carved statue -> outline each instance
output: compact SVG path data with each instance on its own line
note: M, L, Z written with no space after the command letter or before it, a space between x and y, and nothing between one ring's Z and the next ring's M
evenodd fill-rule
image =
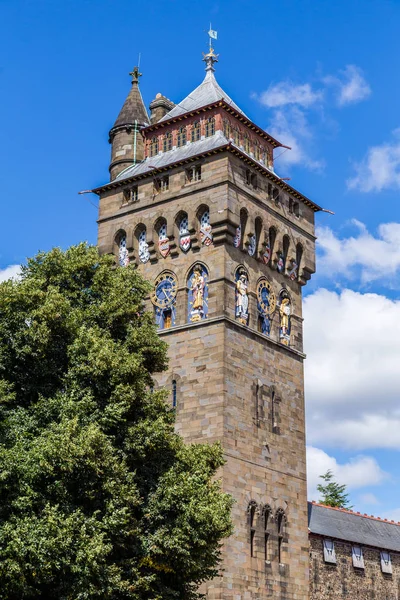
M241 270L238 278L236 284L236 316L239 320L243 324L247 325L248 321L248 304L249 304L247 291L248 287L248 280L247 273L243 270Z
M280 320L280 339L282 344L289 345L290 340L291 320L291 303L290 299L287 295L283 295L279 308Z
M205 303L205 297L204 299L206 285L205 274L201 266L198 265L194 267L193 275L191 279L190 292L191 290L191 297L190 320L194 322L201 320L205 315L204 305Z

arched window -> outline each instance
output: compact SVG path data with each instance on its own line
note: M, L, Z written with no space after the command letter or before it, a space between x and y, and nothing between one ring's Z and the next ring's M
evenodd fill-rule
M147 234L146 227L142 226L139 230L138 237L137 236L138 242L138 251L139 261L143 263L147 263L150 257L149 248L147 241Z
M265 561L266 561L270 560L269 543L269 522L271 514L271 509L269 505L264 506L264 514L263 512L264 520L264 555Z
M268 238L270 250L270 262L274 255L274 250L276 238L276 231L275 227L271 226L269 229L269 233Z
M191 133L191 141L194 142L200 140L201 136L201 132L200 123L199 121L195 121L192 126Z
M248 214L246 209L242 208L240 211L240 222L241 236L241 240L238 247L242 250L243 248L243 242L245 238L246 233L246 229L248 217Z
M262 231L263 225L262 219L260 217L256 217L255 222L255 239L256 237L255 246L255 250L254 257L256 258L259 256L260 250L261 235Z
M177 408L177 381L174 379L172 382L172 408L175 409Z
M284 263L282 271L284 272L287 265L288 253L289 253L290 239L288 235L284 235L283 240L283 259Z
M197 322L207 317L208 313L208 271L206 267L200 263L197 263L190 271L187 284L188 290L188 322Z
M248 154L250 153L250 142L249 138L247 134L245 134L243 140L243 147L244 151Z
M285 515L283 510L282 509L278 509L276 516L277 533L278 539L278 560L281 565L282 562L282 548L284 536Z
M183 126L178 130L177 139L177 147L180 147L186 145L187 137L186 131L186 127L184 126Z
M231 127L230 123L228 119L224 119L223 124L223 132L225 137L229 140L231 137Z
M259 161L260 159L260 148L257 142L255 142L254 147L254 158Z
M234 143L236 146L240 146L240 134L238 128L234 127L233 130L233 139Z
M200 237L202 244L208 246L212 244L213 238L212 231L212 227L210 223L210 213L208 208L204 208L201 213L200 220Z
M209 137L215 134L215 118L213 117L209 117L206 122L205 135L207 137Z
M164 136L163 143L163 151L166 152L172 149L172 134L171 132L167 132Z
M152 157L157 155L158 153L158 137L153 137L155 138L152 138L150 146L150 156Z
M125 233L121 233L119 236L118 245L118 259L119 265L125 267L129 265L129 257L127 247L127 237Z
M250 552L250 556L253 557L255 556L255 544L256 526L255 519L256 515L257 505L254 501L249 502L248 511L249 532Z
M191 246L191 239L189 229L189 225L188 216L186 212L182 212L178 218L179 234L179 245L183 252L187 252Z

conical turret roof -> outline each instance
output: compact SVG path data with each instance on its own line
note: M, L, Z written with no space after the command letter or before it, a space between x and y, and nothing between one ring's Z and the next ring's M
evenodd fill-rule
M136 66L130 75L132 76L132 87L118 116L112 129L126 125L132 125L136 122L141 126L149 125L150 121L139 87L139 78L141 74Z
M212 103L223 99L227 104L231 105L234 110L240 113L247 118L245 114L219 85L215 78L213 64L217 61L217 57L211 47L209 52L203 59L206 63L206 75L202 83L183 100L179 103L160 120L160 122L170 119L195 110Z

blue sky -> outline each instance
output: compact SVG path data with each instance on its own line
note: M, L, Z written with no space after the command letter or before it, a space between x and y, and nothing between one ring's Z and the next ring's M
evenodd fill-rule
M400 410L399 405L400 373L400 224L397 206L400 186L399 41L400 2L379 0L295 1L182 1L75 0L0 0L0 63L2 219L1 223L0 274L3 278L28 256L56 245L65 247L83 240L96 243L96 197L76 193L107 181L109 156L108 133L129 90L129 73L141 52L142 92L147 104L159 92L178 102L204 78L201 54L207 47L206 33L210 20L220 36L215 48L220 55L216 76L220 84L253 120L293 148L276 159L276 171L317 203L335 212L335 216L317 214L319 243L318 271L305 291L305 334L310 493L314 499L317 475L332 467L340 480L348 484L355 509L400 520Z

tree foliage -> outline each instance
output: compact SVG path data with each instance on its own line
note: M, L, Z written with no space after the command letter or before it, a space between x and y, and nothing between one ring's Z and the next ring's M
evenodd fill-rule
M348 498L348 493L346 493L346 484L341 485L333 480L334 476L331 470L327 470L325 474L320 476L326 483L326 485L320 484L317 485L317 490L322 496L320 503L328 506L351 509Z
M151 315L144 312L144 299L150 288L134 267L114 268L112 256L99 256L96 248L81 244L63 252L58 248L29 260L19 280L0 283L0 599L52 598L61 600L106 599L196 599L198 584L217 574L221 540L231 533L231 498L221 492L215 471L224 463L219 445L185 445L174 431L174 412L167 406L165 392L153 390L152 373L166 369L166 345L158 338Z

